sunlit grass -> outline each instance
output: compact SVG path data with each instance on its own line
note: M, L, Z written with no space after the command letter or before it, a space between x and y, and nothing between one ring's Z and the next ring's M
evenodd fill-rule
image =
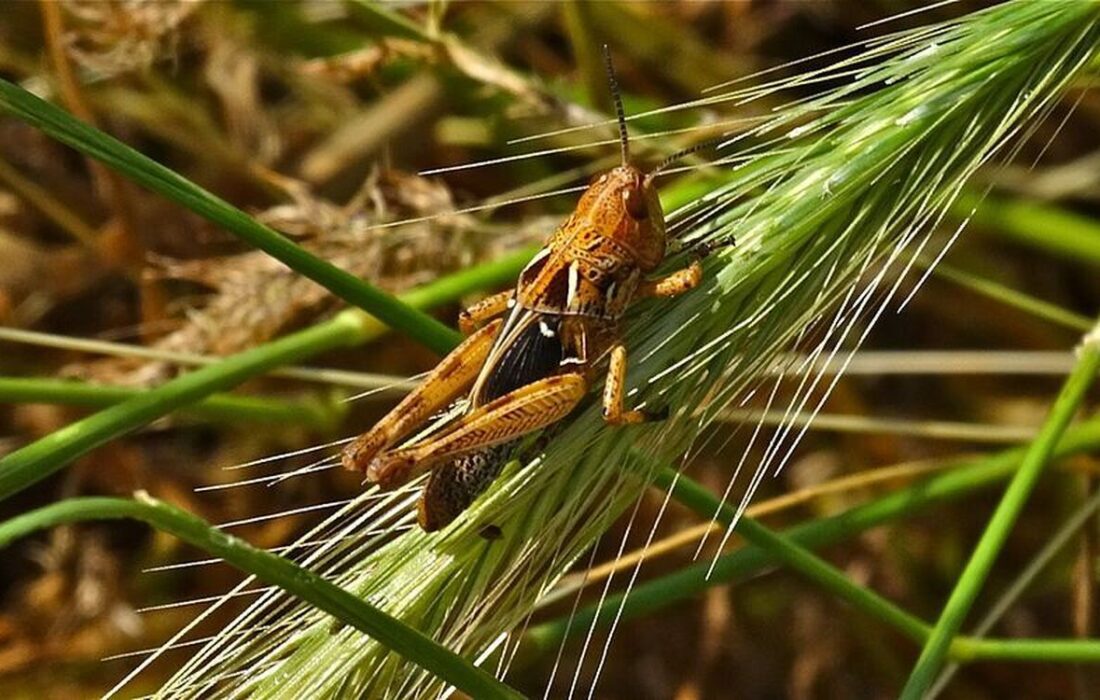
M662 429L608 430L594 408L583 413L531 464L513 468L461 519L439 536L410 530L395 538L385 534L410 524L413 493L349 506L307 537L337 540L311 551L306 559L352 591L472 658L507 643L505 635L522 627L534 604L638 497L648 482L647 474L622 468L628 451L638 447L662 459L682 459L699 433L755 387L779 350L797 343L815 358L847 354L901 288L902 274L918 254L943 250L944 241L928 237L973 171L1027 134L1025 125L1046 110L1094 53L1098 32L1094 4L1015 2L952 23L891 37L860 58L843 61L827 71L708 97L711 104L741 101L844 74L849 84L787 108L731 145L752 158L723 173L722 183L669 218L688 240L736 235L740 246L709 261L705 288L676 301L640 304L626 335L632 352L631 379L643 399L675 408L678 416ZM201 695L211 690L265 696L364 694L420 695L438 687L438 681L349 628L332 629L321 612L271 592L180 670L164 692ZM742 464L732 473L730 493L745 492L744 505L762 477L781 467L804 429L787 427L768 447L763 464ZM815 412L827 382L809 373L787 410ZM503 527L503 539L489 543L477 534L487 522ZM279 626L266 633L260 623L274 619Z

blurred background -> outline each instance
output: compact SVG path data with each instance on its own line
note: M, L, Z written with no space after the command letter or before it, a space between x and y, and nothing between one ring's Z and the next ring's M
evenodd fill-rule
M694 99L707 87L896 30L951 19L991 3L959 2L861 31L860 26L920 6L901 1L387 3L382 7L332 0L269 3L161 0L49 0L0 6L0 75L56 103L293 237L305 248L395 293L540 243L572 208L577 195L533 196L579 184L618 158L615 146L590 146L592 133L570 132L532 144L508 145L511 140L600 120L611 108L598 47L610 44L629 114ZM896 488L960 455L991 454L1028 439L1070 366L1079 331L1100 305L1100 96L1080 85L1027 140L1011 163L984 171L943 231L945 241L989 186L972 224L903 314L886 313L780 478L766 480L755 500L776 506L765 521L778 527L842 511ZM13 118L0 115L0 325L52 335L53 339L0 336L0 375L72 379L135 388L155 385L181 372L178 355L230 355L327 317L340 307L327 293L186 210L150 194ZM713 587L699 598L620 625L595 698L888 698L902 684L917 652L913 644L785 571L774 571L740 583ZM156 646L195 615L200 606L143 609L222 593L241 577L225 564L144 571L203 557L168 536L123 522L56 529L6 550L0 568L0 687L9 697L94 698L142 658L103 658ZM346 403L354 387L274 377L250 382L237 392L274 397L267 410L233 417L181 413L94 452L56 476L0 505L0 519L77 494L129 494L139 487L221 524L349 497L360 488L355 477L331 470L273 487L194 491L242 478L224 467L361 432L395 403L393 391ZM861 534L824 553L852 576L924 618L935 616L996 500L996 490L971 493ZM1096 522L1090 521L1036 578L994 629L1000 635L1084 637L1093 631ZM1076 456L1051 471L1031 501L978 604L984 611L1095 488L1096 459ZM1090 668L985 663L965 668L944 697L1097 697L1100 680ZM364 348L314 358L313 365L403 377L429 369L437 357L393 333ZM90 409L41 402L8 390L0 407L0 455L66 425ZM633 123L638 133L678 130L764 113L777 101L651 116ZM260 546L277 548L321 517L321 509L237 525L231 531ZM721 494L746 441L719 437L690 467L691 474ZM1057 324L973 289L984 279L1060 306L1068 315ZM600 657L569 642L547 697L565 697L577 665L582 688ZM556 659L550 655L524 659L510 680L526 692L540 695ZM675 571L693 561L694 540L650 559L641 579ZM163 359L113 357L74 346L72 337L142 346ZM150 692L188 654L186 648L159 659L128 692ZM640 161L652 163L690 141L673 135L634 143ZM697 517L673 504L655 535L659 540L700 525ZM431 175L418 172L536 150L563 152ZM606 535L593 561L615 559L623 533ZM655 492L640 516L653 518L664 498ZM769 500L808 489L810 494L791 505ZM439 318L453 324L459 303L436 310ZM644 543L644 527L630 534L625 552ZM745 83L796 74L793 65ZM543 614L568 612L569 599Z

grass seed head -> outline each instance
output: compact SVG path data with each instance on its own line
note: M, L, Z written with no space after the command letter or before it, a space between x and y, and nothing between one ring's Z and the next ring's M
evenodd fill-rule
M1096 6L1087 2L1006 2L953 22L870 40L863 54L787 79L709 94L709 104L739 104L814 82L847 78L847 83L781 109L772 119L731 139L743 160L713 177L711 190L669 215L669 227L688 241L736 236L740 245L708 259L705 286L674 301L645 302L626 324L636 398L674 407L676 415L660 428L608 429L594 407L573 420L531 465L512 465L466 515L440 534L428 535L412 527L414 492L367 493L304 537L330 543L300 552L303 562L471 659L500 648L500 669L505 669L515 648L506 636L521 628L540 598L644 492L652 464L684 459L701 433L727 408L758 388L767 396L775 383L762 380L780 350L798 346L815 359L844 355L857 346L900 288L915 254L939 244L928 236L971 173L1025 135L1025 125L1044 114L1094 54L1100 34ZM354 630L332 627L326 616L275 591L265 595L191 659L162 690L166 696L205 695L215 687L230 695L277 697L341 695L412 697L441 692L438 681ZM800 435L788 426L766 445L762 463L731 466L731 492L749 497L761 478L781 466ZM813 412L824 388L821 376L807 373L788 410ZM478 534L488 522L501 526L502 538L488 542Z

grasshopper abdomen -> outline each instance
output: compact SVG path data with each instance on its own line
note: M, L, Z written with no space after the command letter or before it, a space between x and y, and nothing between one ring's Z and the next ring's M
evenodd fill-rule
M487 448L471 453L460 455L434 469L424 487L418 506L418 522L425 531L432 532L440 529L449 524L470 506L495 480L509 459L514 442Z

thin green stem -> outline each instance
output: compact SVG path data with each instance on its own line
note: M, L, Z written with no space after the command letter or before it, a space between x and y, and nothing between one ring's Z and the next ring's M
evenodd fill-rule
M1058 207L1023 200L987 196L983 198L972 192L964 192L951 207L957 217L971 217L972 223L1023 244L1072 260L1100 265L1100 225L1095 220Z
M454 301L473 291L494 287L512 280L536 252L537 248L526 248L504 256L500 259L447 275L419 287L407 291L397 296L401 301L416 309L426 309ZM0 327L0 341L24 343L39 346L124 357L133 357L188 366L214 365L223 361L224 357L174 351L129 344L57 335L12 328ZM269 375L299 380L365 388L391 387L399 391L409 390L408 381L398 377L313 367L282 367L270 370ZM373 318L364 315L359 318L363 328L359 342L364 343L388 333L390 329Z
M1086 332L1092 328L1093 322L1087 317L1073 312L1056 305L1023 293L996 282L940 262L933 270L934 275L977 293L1023 311L1037 317L1079 332Z
M134 344L114 342L4 327L0 327L0 342L20 343L40 347L60 348L68 351L106 355L115 357L136 358L182 366L203 366L216 364L224 360L223 356L207 355L168 350ZM410 387L410 380L399 376L324 368L295 366L272 369L267 376L287 378L297 380L369 389L393 389L397 391L407 391ZM370 318L370 328L365 330L363 342L368 341L376 329L388 329ZM369 317L363 317L366 325Z
M1087 499L1059 528L1044 544L1042 548L1022 570L1008 587L999 596L997 600L971 633L970 639L978 640L985 636L1015 603L1028 587L1050 563L1071 541L1081 528L1090 522L1100 508L1100 491ZM944 668L927 695L928 700L939 696L940 692L948 685L961 665L957 661ZM966 651L951 654L957 657Z
M513 281L518 274L540 248L536 247L528 247L509 254L496 260L480 263L474 267L445 276L401 294L399 298L405 303L415 308L428 308L451 302L472 291L483 289ZM445 349L448 351L456 345L459 339L455 338L453 343Z
M0 459L0 500L40 480L96 447L167 414L274 368L338 347L350 347L374 338L388 330L379 321L357 310L346 310L331 320L222 360L177 378L161 386L67 426ZM419 309L447 301L480 288L497 284L515 275L529 255L525 250L500 260L443 278L403 295L404 302Z
M168 504L139 493L135 499L101 498L77 498L61 501L0 523L0 547L5 547L14 541L35 531L61 524L91 520L126 518L140 520L206 551L255 576L262 581L279 587L372 637L392 650L474 697L515 699L523 696L423 634L316 574L272 553L256 548L237 538L222 532L195 516Z
M920 641L926 638L931 628L928 624L872 591L854 583L841 571L784 535L774 532L751 517L743 517L736 521L737 533L752 544L771 553L775 558L858 609L897 628L908 637ZM671 491L672 498L693 510L704 519L714 519L728 526L736 520L736 508L716 497L700 484L670 468L664 467L658 471L654 482L657 487Z
M445 352L460 340L457 332L428 315L412 308L353 275L311 254L284 236L192 182L103 132L77 119L62 109L5 80L0 79L0 107L56 139L101 162L139 184L184 206L269 254L305 276L317 282L344 300L367 311L387 325L405 333L438 352Z
M993 564L1044 467L1051 457L1060 438L1080 405L1100 366L1100 344L1094 337L1083 345L1075 368L1067 379L1037 437L1029 447L941 614L900 696L904 700L918 700L927 692L941 668L953 639L958 633Z
M749 542L772 553L778 560L856 608L894 627L908 637L918 642L925 642L931 634L932 626L868 589L852 582L843 572L785 536L771 530L752 518L742 517L737 523L737 532ZM1100 660L1100 641L1030 639L1026 640L988 640L959 636L950 643L949 655L961 663L985 659L1008 659L1041 662L1073 663ZM670 490L673 498L705 518L715 517L720 522L729 525L736 515L736 509L716 497L703 486L672 469L665 467L658 471L654 482L659 488Z
M225 395L214 395L186 409L188 415L209 420L292 423L318 429L330 429L343 413L336 405L316 400L290 401L266 397ZM149 391L140 388L91 384L79 381L37 377L27 378L0 377L0 403L40 403L99 408L111 406L136 397Z
M951 657L961 662L970 662L982 660L1003 660L1060 663L1095 663L1100 661L1100 640L1040 639L1015 640L1011 639L980 639L963 637L955 639L951 646Z
M161 386L66 426L0 459L0 500L48 476L83 454L119 436L216 392L226 390L247 379L269 369L328 349L351 346L360 339L362 328L357 311L342 312L330 321L290 335L254 349L230 357L221 362L181 376Z
M702 562L634 587L629 596L622 594L608 596L603 604L582 607L569 617L549 621L531 628L525 636L526 641L541 650L553 649L571 634L583 633L593 624L609 624L617 614L624 618L638 617L693 597L710 587L750 576L778 563L779 559L773 552L755 545L718 557L712 569L709 562ZM1025 455L1025 448L1013 448L980 459L961 462L947 472L834 516L805 523L783 531L782 535L791 542L808 549L817 549L846 540L866 530L900 518L934 504L957 498L978 489L991 486L1012 474ZM1054 456L1061 458L1100 448L1100 420L1094 419L1069 429L1058 444Z

